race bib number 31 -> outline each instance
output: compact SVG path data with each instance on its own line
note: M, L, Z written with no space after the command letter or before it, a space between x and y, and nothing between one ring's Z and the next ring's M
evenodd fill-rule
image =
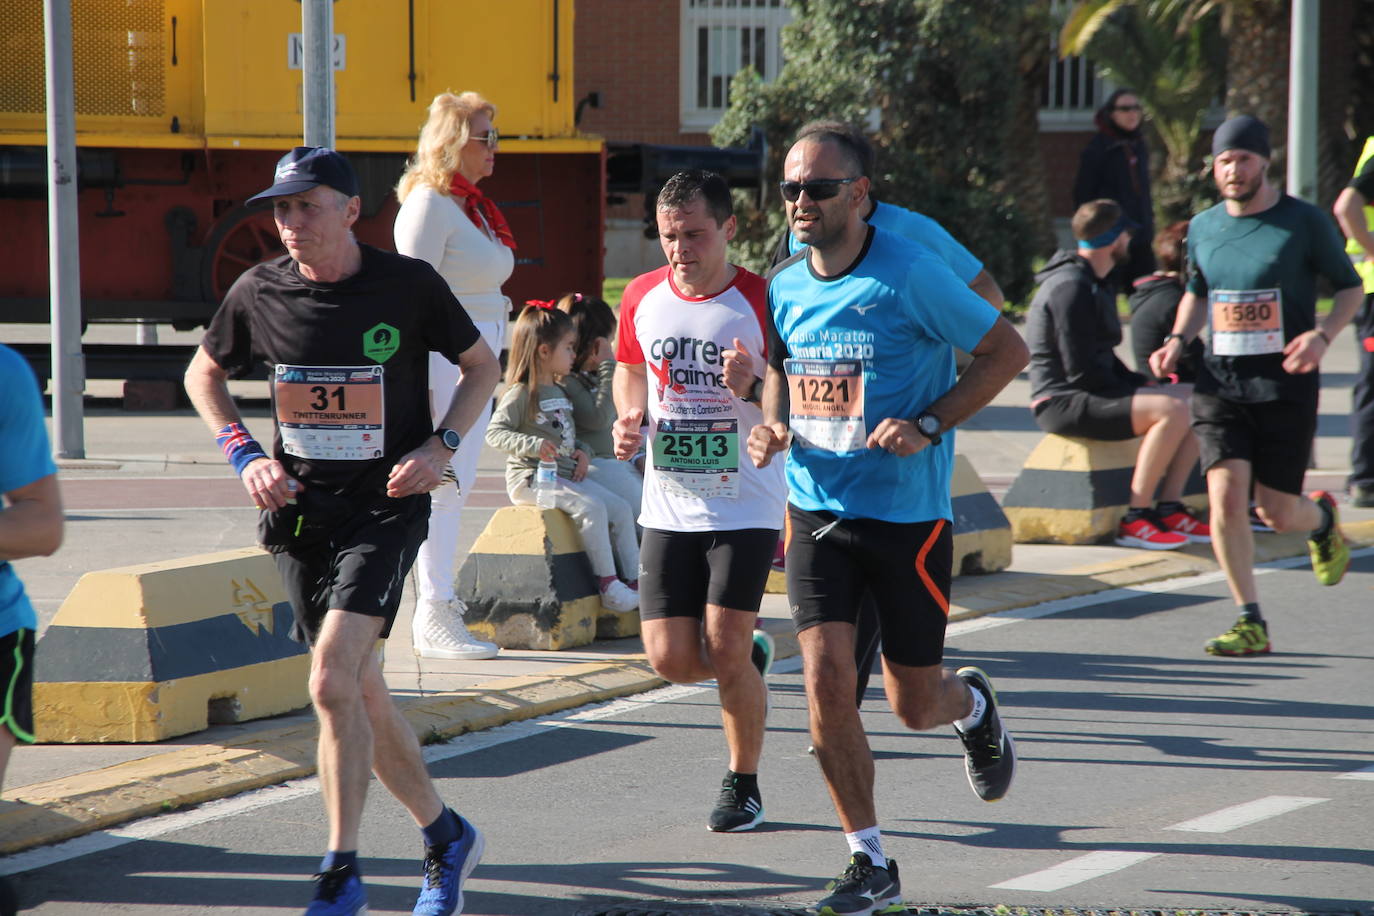
M385 440L383 370L381 366L337 367L304 367L278 364L273 381L275 411L284 451L295 457L316 460L367 460L382 457Z
M739 446L738 419L726 420L692 420L688 419L660 420L652 440L653 467L660 486L665 492L677 496L702 499L717 498L737 498L739 490Z
M1212 290L1209 295L1212 353L1219 356L1243 356L1281 353L1284 346L1284 332L1280 289L1264 289L1260 290Z
M790 426L795 438L803 445L835 452L848 452L864 450L867 438L864 417L863 360L830 360L788 359L783 362L790 390Z

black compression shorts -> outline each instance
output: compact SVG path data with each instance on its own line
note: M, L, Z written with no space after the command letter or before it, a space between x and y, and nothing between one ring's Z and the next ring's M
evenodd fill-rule
M920 668L941 663L944 635L948 616L953 552L952 526L948 520L899 523L868 519L841 519L829 512L804 510L788 504L786 574L794 622L799 632L828 621L854 623L865 592L873 597L878 615L884 657L899 664Z

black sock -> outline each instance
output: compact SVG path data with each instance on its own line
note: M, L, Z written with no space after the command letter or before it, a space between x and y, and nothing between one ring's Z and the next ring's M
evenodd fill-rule
M332 869L344 866L351 866L356 874L360 874L357 865L357 850L343 851L329 850L321 861L320 872L326 872Z
M462 823L452 809L446 806L432 824L422 828L425 845L430 846L441 846L456 841L462 836L463 830Z
M1151 511L1150 507L1128 507L1127 511L1122 521L1127 523L1132 522L1150 513Z
M1259 605L1256 601L1241 605L1241 619L1250 622L1263 624L1264 620L1261 614Z
M1161 515L1167 515L1173 512L1182 511L1186 511L1186 505L1180 501L1159 501L1155 506L1155 511Z
M736 772L732 770L727 770L726 780L733 781L736 786L746 791L757 788L757 773L745 774Z
M1329 534L1334 523L1334 514L1329 506L1324 501L1319 501L1315 503L1321 512L1322 516L1322 521L1317 528L1313 529L1311 533L1311 539L1319 539Z

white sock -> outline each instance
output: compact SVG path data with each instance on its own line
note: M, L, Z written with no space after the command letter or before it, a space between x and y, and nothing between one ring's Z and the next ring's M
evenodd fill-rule
M960 733L966 733L981 722L987 707L987 701L981 691L969 686L969 690L973 703L972 709L969 715L954 722L954 726Z
M844 833L851 853L862 852L868 855L875 867L886 868L887 860L882 850L881 836L879 827L875 825L852 833Z

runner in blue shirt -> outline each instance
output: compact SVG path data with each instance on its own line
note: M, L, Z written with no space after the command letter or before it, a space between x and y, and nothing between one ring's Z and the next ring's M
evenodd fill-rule
M32 698L34 642L38 617L9 561L52 554L60 546L63 533L63 516L59 488L45 425L43 402L31 368L15 350L0 344L0 440L6 444L0 455L0 544L0 786L12 750L18 742L34 742ZM0 912L14 912L17 906L10 886L0 877Z
M884 854L873 796L873 762L855 703L854 620L864 596L874 597L883 633L885 680L892 709L913 730L953 722L964 743L970 785L989 802L1005 796L1016 768L1013 741L1001 724L990 679L976 667L947 671L942 664L952 558L949 488L953 457L951 429L991 400L1026 364L1029 351L1014 329L927 249L863 222L869 184L862 159L845 132L810 135L793 146L785 161L782 188L790 230L809 248L775 268L769 282L770 342L762 424L750 431L749 454L760 467L788 447L787 587L803 656L813 744L851 852L850 862L816 907L820 914L866 913L901 901L897 866ZM956 382L954 347L971 352L972 362Z

